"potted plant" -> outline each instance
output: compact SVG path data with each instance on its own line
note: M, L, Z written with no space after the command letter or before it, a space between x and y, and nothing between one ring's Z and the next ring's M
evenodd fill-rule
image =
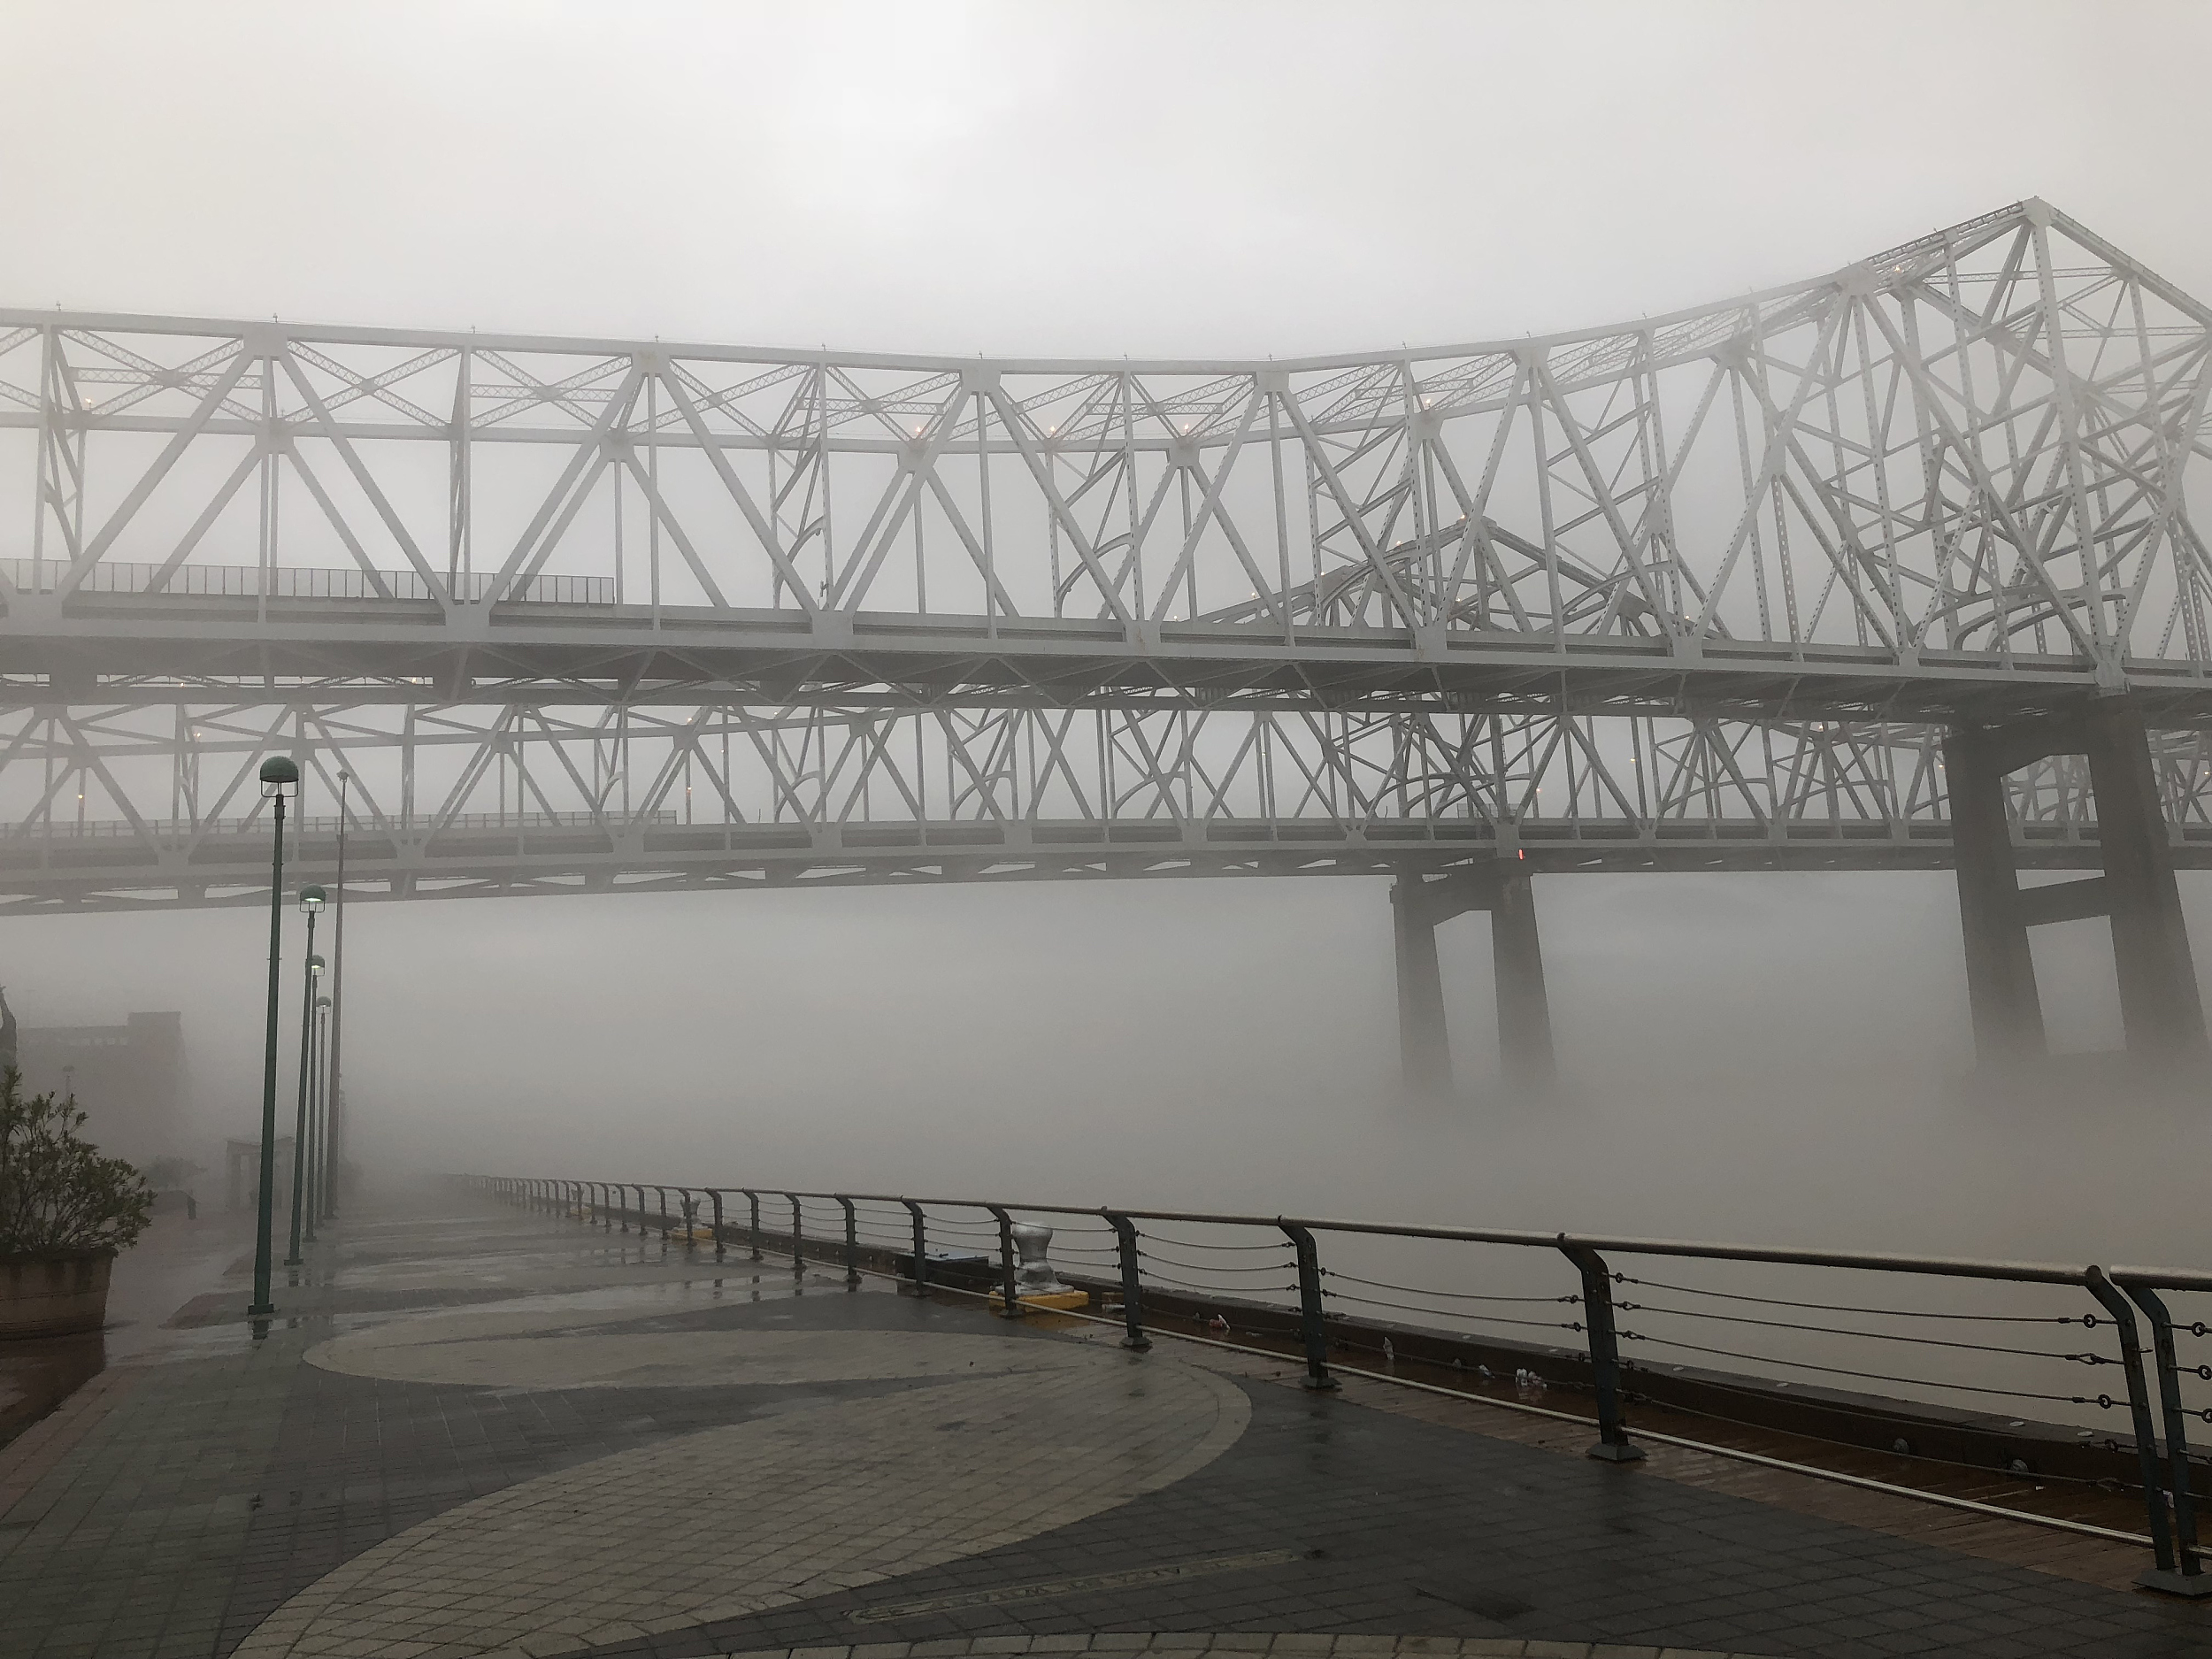
M58 1101L52 1093L24 1097L19 1070L11 1065L0 1071L0 1339L65 1334L98 1330L104 1322L114 1255L134 1243L150 1217L154 1192L137 1170L123 1160L104 1156L79 1133L87 1118L72 1098Z

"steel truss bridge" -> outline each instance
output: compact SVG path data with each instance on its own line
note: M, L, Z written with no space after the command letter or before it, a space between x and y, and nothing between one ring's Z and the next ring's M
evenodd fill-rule
M265 896L266 835L251 777L262 752L294 751L310 774L305 867L325 872L338 771L344 770L362 897L871 881L1373 872L1424 883L1445 872L1939 866L1957 862L1946 744L1980 732L1977 847L2016 865L2115 869L2108 795L2121 743L2160 822L2149 881L2212 860L2204 728L2212 722L2212 564L2191 508L2206 471L2212 311L2054 208L2031 200L1801 283L1614 328L1434 349L1268 362L992 361L0 310L0 895L18 910L211 904ZM2133 735L2066 735L2116 706Z
M1108 709L861 710L826 707L320 706L178 704L15 710L0 718L7 772L37 783L35 810L0 838L0 889L15 894L12 911L264 902L272 837L253 772L267 751L295 752L310 769L309 801L294 842L312 868L334 862L338 771L348 771L349 891L358 896L443 896L827 883L1440 872L1510 860L1524 871L1947 868L1953 859L1941 749L1926 726L1524 713L1486 715ZM2086 765L2071 757L2047 759L2008 779L2020 863L2043 869L2100 868L2102 856ZM2212 868L2212 744L2183 732L2161 735L2156 752L2177 864Z

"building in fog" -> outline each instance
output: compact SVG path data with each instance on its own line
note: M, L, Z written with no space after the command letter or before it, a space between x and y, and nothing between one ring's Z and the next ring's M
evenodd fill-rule
M132 1012L120 1025L17 1026L0 995L0 1059L11 1035L26 1092L71 1094L88 1117L83 1133L104 1152L143 1166L157 1156L184 1153L188 1132L182 1119L184 1057L180 1012Z

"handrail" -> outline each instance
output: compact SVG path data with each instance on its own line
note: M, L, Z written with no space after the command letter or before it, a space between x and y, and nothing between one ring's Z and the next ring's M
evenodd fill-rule
M1565 1245L1620 1253L1855 1269L2059 1285L2085 1285L2092 1271L2105 1271L2116 1283L2139 1282L2165 1288L2212 1290L2212 1271L2131 1267L2098 1270L2093 1263L2070 1264L2002 1259L1748 1246L1726 1242L1561 1232L1470 1228L1271 1214L1159 1210L848 1191L764 1188L787 1197L991 1210L996 1208L1034 1213L1260 1227L1299 1226L1316 1232L1551 1248Z
M2131 1422L2155 1564L2138 1582L2187 1596L2212 1595L2212 1574L2205 1573L2198 1548L2185 1417L2212 1416L2184 1407L2173 1338L2177 1328L2156 1290L2212 1291L2212 1271L2056 1263L1745 1244L1612 1234L1452 1226L1255 1213L1099 1206L763 1187L732 1187L750 1200L749 1241L754 1260L761 1257L759 1194L777 1195L791 1204L790 1254L795 1268L804 1263L803 1202L814 1199L841 1209L847 1285L859 1284L856 1204L902 1207L914 1230L910 1268L899 1270L921 1291L929 1276L924 1220L928 1209L974 1210L991 1219L974 1232L996 1237L994 1300L1009 1317L1021 1317L1012 1215L1098 1218L1113 1231L1128 1336L1123 1346L1140 1352L1148 1348L1141 1316L1139 1222L1257 1229L1280 1235L1295 1253L1296 1285L1256 1287L1295 1290L1298 1328L1310 1387L1333 1389L1324 1320L1325 1291L1314 1235L1361 1236L1490 1244L1559 1252L1580 1274L1580 1295L1502 1300L1554 1300L1581 1303L1582 1314L1563 1327L1584 1334L1601 1434L1591 1456L1622 1463L1643 1456L1627 1433L1618 1341L1669 1340L1618 1330L1610 1285L1624 1277L1608 1267L1606 1255L1725 1261L2081 1288L2099 1311L2053 1318L2093 1329L2102 1324L2116 1334L2127 1397L2026 1394L1974 1384L1933 1383L2021 1398L2068 1398L2108 1407L2124 1403ZM552 1178L461 1177L527 1204L562 1205L593 1185L615 1192L613 1209L627 1225L626 1186L637 1192L641 1233L648 1225L643 1187ZM1934 1346L2109 1365L2116 1361L2101 1353L2048 1353L1985 1343L1937 1340ZM2014 1316L1915 1314L1910 1310L1842 1308L1832 1311L1902 1312L1908 1317L1985 1318ZM1880 1332L1843 1330L1831 1334L1894 1340L1927 1340ZM1682 1310L1624 1302L1620 1309L1678 1315ZM2154 1413L2147 1375L2155 1370L2161 1411ZM2149 1341L2142 1340L2138 1310L2150 1321ZM719 1224L714 1233L718 1259L726 1243ZM1760 1319L1707 1314L1739 1325ZM718 1217L721 1188L702 1187L714 1197ZM2212 1374L2212 1367L2189 1366L2192 1375ZM1202 1246L1198 1248L1240 1249L1262 1246ZM1844 1375L1884 1377L1881 1372L1844 1371ZM1401 1286L1416 1294L1454 1296ZM1801 1323L1785 1329L1823 1329ZM1412 1308L1432 1316L1445 1310Z

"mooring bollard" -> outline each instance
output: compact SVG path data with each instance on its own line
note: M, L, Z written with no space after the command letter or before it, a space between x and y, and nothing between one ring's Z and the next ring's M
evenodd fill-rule
M1102 1210L1101 1213L1117 1234L1125 1333L1120 1346L1132 1351L1147 1352L1152 1346L1141 1325L1141 1279L1136 1229L1133 1221L1126 1216Z
M1646 1454L1627 1437L1621 1401L1619 1357L1609 1270L1602 1258L1588 1248L1567 1243L1563 1233L1559 1248L1578 1270L1582 1280L1586 1332L1601 1433L1600 1441L1587 1449L1588 1457L1618 1463L1640 1461Z
M1023 1296L1031 1298L1067 1295L1074 1287L1059 1279L1049 1261L1049 1248L1055 1229L1039 1223L1016 1223L1009 1229L1018 1257L1018 1289Z
M1317 1252L1312 1235L1305 1226L1278 1220L1278 1225L1292 1241L1296 1258L1301 1302L1301 1333L1307 1362L1307 1374L1302 1386L1310 1390L1334 1391L1341 1386L1329 1372L1327 1363L1325 1320Z

